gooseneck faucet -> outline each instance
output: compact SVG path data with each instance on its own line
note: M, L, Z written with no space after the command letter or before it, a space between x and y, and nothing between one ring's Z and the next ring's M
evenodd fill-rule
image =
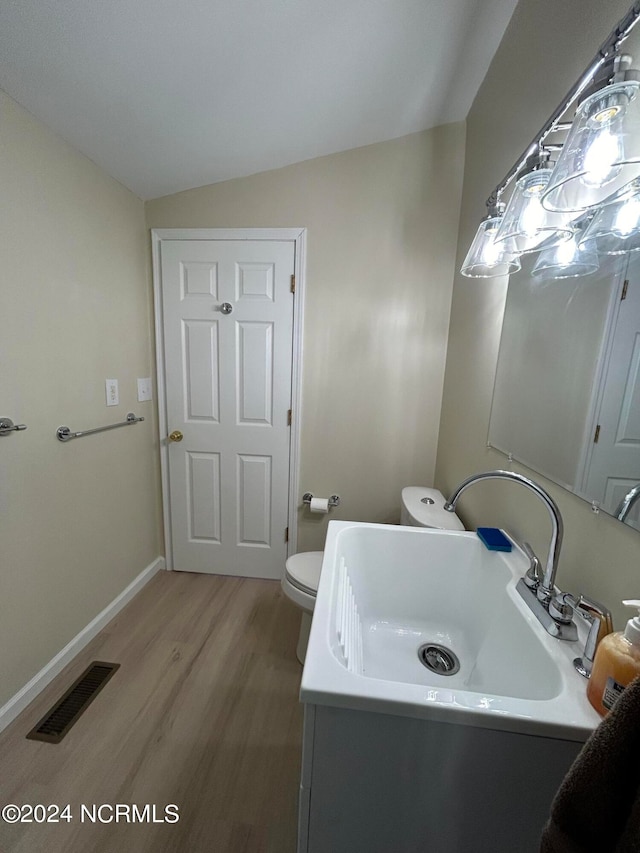
M464 491L474 483L494 479L503 479L518 482L525 486L542 500L548 510L552 525L552 534L544 576L537 589L536 594L539 601L547 608L556 593L555 582L563 536L563 523L559 508L555 502L545 490L531 479L517 473L503 470L494 470L488 472L480 473L470 476L459 485L449 499L444 505L444 509L450 512L454 512L458 500Z

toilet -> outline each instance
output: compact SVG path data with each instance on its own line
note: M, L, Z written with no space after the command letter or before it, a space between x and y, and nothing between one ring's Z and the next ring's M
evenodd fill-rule
M464 526L455 512L449 512L444 509L445 499L441 492L436 489L417 486L409 486L403 488L401 496L401 525L454 530L464 530Z
M301 625L296 651L297 657L300 663L304 663L315 603L324 552L320 551L299 552L286 560L284 576L281 583L284 592L302 611Z
M301 626L296 651L297 659L304 664L324 553L323 551L299 552L286 560L285 571L281 583L284 594L302 610ZM456 514L444 510L445 497L436 489L418 486L403 487L401 498L401 524L406 526L458 530L464 530L464 526Z

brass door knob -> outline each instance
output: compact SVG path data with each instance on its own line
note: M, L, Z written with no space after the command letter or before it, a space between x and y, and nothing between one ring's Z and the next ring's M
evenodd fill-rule
M169 434L168 439L173 442L179 442L183 440L183 433L179 430L174 430Z

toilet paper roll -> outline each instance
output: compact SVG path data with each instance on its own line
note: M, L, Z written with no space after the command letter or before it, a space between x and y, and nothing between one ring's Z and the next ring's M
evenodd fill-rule
M317 498L313 497L310 502L310 511L316 513L322 513L326 514L329 509L329 503L328 499L324 498Z

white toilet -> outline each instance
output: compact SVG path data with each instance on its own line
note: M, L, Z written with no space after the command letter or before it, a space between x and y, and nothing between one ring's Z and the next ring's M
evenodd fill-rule
M456 513L444 510L445 499L440 490L418 486L403 487L401 498L401 525L456 530L465 530L463 525Z
M301 627L296 652L298 660L304 664L324 552L320 551L299 552L287 559L284 576L281 583L283 590L287 597L302 609ZM401 504L401 524L407 526L426 527L443 529L464 530L463 524L456 514L444 510L445 497L436 489L417 486L409 486L402 489Z
M284 576L281 583L284 593L297 605L302 609L302 619L296 653L298 659L303 665L307 647L323 558L324 551L311 551L297 553L286 560Z

